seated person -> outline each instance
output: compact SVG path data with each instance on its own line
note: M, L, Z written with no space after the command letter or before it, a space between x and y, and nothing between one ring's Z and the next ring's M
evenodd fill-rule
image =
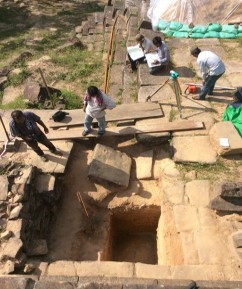
M154 61L154 64L159 64L158 66L152 67L150 69L150 74L154 74L159 72L163 69L169 64L170 60L170 54L168 49L164 41L162 41L161 37L157 36L153 38L153 43L156 47L156 51L158 54L159 60Z
M241 137L242 135L242 87L238 87L238 88L234 95L234 102L230 103L227 107L223 115L223 121L231 121L237 130Z
M141 34L137 34L136 36L136 40L139 45L139 47L143 50L144 54L148 53L152 50L153 46L153 44L150 39L149 39ZM144 56L141 58L134 60L130 57L129 53L128 52L128 56L130 63L132 72L136 70L137 68L137 62L141 63L142 62L145 60L145 56Z

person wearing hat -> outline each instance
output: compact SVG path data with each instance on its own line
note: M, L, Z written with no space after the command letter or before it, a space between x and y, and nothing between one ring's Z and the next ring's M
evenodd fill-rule
M145 54L150 52L153 48L153 44L152 44L151 40L141 34L137 34L136 36L136 40L139 46ZM144 61L145 60L145 56L142 57L138 59L134 60L130 57L129 53L128 52L128 57L130 62L131 68L131 72L135 71L137 68L137 62L140 63Z
M158 64L159 65L150 68L149 70L150 74L155 74L159 72L163 69L169 64L170 60L170 53L168 48L165 42L163 41L162 41L161 37L157 36L153 38L153 44L155 45L156 49L159 59L154 61L154 64Z
M234 101L228 105L223 115L222 121L231 121L237 130L241 137L242 137L242 87L238 87L238 88L233 97L234 99Z
M191 49L191 55L197 58L197 64L198 64L200 68L203 81L203 86L199 95L197 95L193 96L193 99L198 100L205 100L206 95L213 95L213 91L217 80L224 74L225 70L225 66L221 59L215 54L213 52L209 51L201 51L201 49L197 47L195 47Z

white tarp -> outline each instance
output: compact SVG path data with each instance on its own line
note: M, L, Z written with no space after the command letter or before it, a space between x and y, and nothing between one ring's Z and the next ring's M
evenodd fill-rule
M213 23L219 22L222 24L229 22L232 22L233 17L236 15L237 22L242 21L241 11L242 7L242 0L151 0L147 15L152 21L154 27L160 20L173 21L177 21L188 24L192 23L195 25Z

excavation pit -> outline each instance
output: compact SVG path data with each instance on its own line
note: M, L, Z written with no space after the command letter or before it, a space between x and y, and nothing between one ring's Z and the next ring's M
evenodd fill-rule
M160 214L160 208L156 207L147 208L116 213L111 216L110 225L110 232L109 239L107 243L107 247L106 260L111 261L116 261L120 262L124 261L129 262L139 262L149 264L158 264L157 249L157 230Z

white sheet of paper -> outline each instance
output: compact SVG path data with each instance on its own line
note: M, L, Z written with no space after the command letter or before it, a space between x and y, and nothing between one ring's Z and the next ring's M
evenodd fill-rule
M230 147L229 140L228 138L220 138L220 146L225 147Z
M137 46L133 46L127 47L127 50L132 60L134 60L134 61L139 59L143 57L144 57L144 53L142 49L138 46L140 45L135 45Z
M146 57L148 66L151 67L160 66L160 63L156 64L152 63L156 60L160 61L159 60L159 58L158 53L154 52L156 53L149 53L145 55Z

